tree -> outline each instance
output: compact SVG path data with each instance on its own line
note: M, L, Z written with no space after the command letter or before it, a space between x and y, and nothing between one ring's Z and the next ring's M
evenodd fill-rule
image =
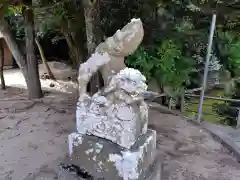
M100 42L101 42L100 27L100 21L99 10L100 12L99 5L99 0L93 0L95 1L87 0L83 0L83 4L85 23L85 31L87 39L87 43L88 57L92 54L94 53L95 49ZM100 72L98 72L91 78L90 83L90 92L91 94L95 93L99 90L100 86L100 76L101 76Z
M166 40L159 43L159 45L153 48L149 49L141 47L136 52L136 53L129 57L126 62L128 64L126 65L139 69L147 78L149 82L152 79L156 79L162 91L167 93L171 96L180 91L185 85L189 83L190 76L189 76L193 69L194 60L189 57L183 55L181 47L177 43L172 40Z
M80 3L72 1L67 1L55 2L55 0L49 0L45 1L41 0L35 5L36 19L37 28L41 34L45 34L49 31L59 31L65 38L69 48L69 54L73 62L73 66L77 67L79 63L83 63L85 58L86 60L86 55L90 56L94 51L98 43L100 43L99 26L100 21L98 18L98 14L99 1L95 1L85 0ZM91 78L90 85L90 91L93 93L97 91L99 86L99 73ZM44 17L44 23L42 20Z
M3 70L4 66L4 55L3 42L4 41L0 40L0 60L1 58L0 63L0 71L1 85L2 89L6 89L6 87L4 77L3 71L4 69Z
M239 76L240 66L240 55L239 51L240 47L240 39L235 33L231 32L223 32L221 31L217 33L217 34L215 42L216 43L215 48L216 48L216 52L218 52L218 56L220 57L221 64L223 64L224 68L228 70L231 74L232 79L233 78L237 76Z
M35 41L37 45L39 51L42 61L43 64L48 76L49 76L50 79L55 80L56 80L56 79L53 74L47 62L47 60L44 54L43 48L42 47L40 43L36 37L35 40Z
M4 19L3 15L2 14L0 21L0 32L2 33L3 37L5 40L10 50L18 65L22 71L25 78L26 78L27 71L25 59L23 52L21 51L19 46L16 41L13 35L10 30L10 28L8 24Z
M41 90L41 85L39 75L38 62L35 55L34 44L35 46L35 41L34 22L34 14L32 9L27 7L26 8L23 12L25 21L25 29L26 35L25 40L26 38L26 56L27 70L28 70L27 74L28 94L28 95L30 99L36 98L40 98L44 95L43 94Z
M35 19L35 24L39 33L43 36L49 32L55 32L62 35L61 39L62 38L66 38L65 39L68 45L69 51L69 56L74 68L77 68L79 63L82 63L86 57L86 50L85 45L86 37L85 39L84 18L84 12L83 7L81 2L75 1L66 1L44 0L39 0L34 9L36 14Z
M81 63L94 52L96 47L102 39L100 27L100 18L99 14L100 10L100 1L98 0L90 1L92 0L84 0L80 2L74 1L63 1L57 2L54 0L39 1L35 10L37 15L37 25L40 32L44 34L48 31L57 31L61 33L65 38L69 48L69 54L73 62L73 66L77 67ZM99 89L100 85L101 76L99 72L91 78L89 86L89 92L94 93ZM44 24L41 20L44 18Z
M207 37L212 14L213 12L217 12L218 16L217 21L217 28L218 32L230 32L235 38L239 33L239 14L237 8L239 6L234 0L226 1L217 1L211 0L207 1L201 0L180 1L172 0L168 1L152 0L148 1L142 0L135 0L131 1L125 0L113 1L87 0L77 1L69 0L65 1L49 0L39 0L33 5L28 5L35 11L35 24L39 32L43 34L50 32L59 32L65 38L69 48L69 54L75 67L91 54L102 39L103 36L111 36L116 30L120 28L133 17L141 18L143 22L145 34L141 49L134 55L129 58L131 66L138 68L148 77L157 77L158 81L162 88L171 86L173 90L184 87L188 84L199 86L199 77L203 69L207 43ZM220 37L220 33L216 33L217 37L215 42L214 53L221 63L232 62L238 59L238 40L232 45L227 44L227 48L222 48L222 45L226 44L224 39ZM91 92L97 91L96 85L98 84L99 79L96 75L95 82L91 83ZM237 70L238 63L232 63ZM145 64L139 65L138 61L141 60ZM224 53L223 49L227 49L227 53ZM177 73L172 70L177 68Z
M36 61L34 50L34 27L33 12L31 9L27 8L26 9L24 17L25 18L26 45L27 57L25 57L11 31L10 28L9 24L5 21L4 16L4 11L9 10L9 6L6 6L8 7L2 5L1 7L0 18L0 31L2 34L13 56L22 72L26 82L28 90L28 96L30 99L35 98L39 98L43 95L41 90L41 86L39 77L37 59Z

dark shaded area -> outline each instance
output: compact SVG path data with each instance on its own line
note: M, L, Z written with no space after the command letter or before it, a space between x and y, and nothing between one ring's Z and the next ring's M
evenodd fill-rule
M19 68L19 67L16 62L16 61L12 55L12 68Z
M68 63L68 64L70 63L69 58L70 60L68 53L68 47L67 43L65 39L59 39L56 41L53 40L56 35L57 34L52 33L48 33L47 35L40 39L40 42L43 48L45 55L47 59L47 60L51 61L51 60Z
M39 40L40 43L43 48L44 53L48 61L54 61L66 63L71 65L71 62L69 56L69 52L68 54L69 49L65 39L60 39L55 42L55 40L53 43L52 39L57 35L53 33L49 34L48 34ZM12 67L15 68L19 68L13 56L12 58ZM36 46L35 50L38 59L41 63L41 58L38 50ZM22 43L21 48L25 47L24 46L24 42L20 42Z
M240 108L240 102L226 102L223 104L216 104L215 103L214 108L216 112L216 113L223 117L225 118L221 120L221 123L227 125L235 127L237 124L238 112L239 114ZM231 98L234 99L240 99L240 81L236 80L235 83L235 90Z
M82 169L79 167L75 165L71 164L62 164L62 163L58 166L61 166L59 167L71 173L75 173L78 177L88 180L104 180L104 178L95 178L83 169Z

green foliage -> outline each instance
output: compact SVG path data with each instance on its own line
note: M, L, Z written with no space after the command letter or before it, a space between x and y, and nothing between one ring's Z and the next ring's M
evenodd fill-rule
M35 8L34 7L35 15L35 24L36 30L38 35L43 36L47 36L50 34L56 34L56 36L52 40L55 44L60 39L64 39L64 34L69 34L78 32L79 33L83 32L82 31L83 21L84 18L79 16L83 16L83 14L81 14L82 10L81 4L80 2L72 1L66 1L46 0L39 0L39 1Z
M219 104L215 104L214 109L217 113L219 115L222 117L221 123L224 124L231 126L236 126L237 124L238 111L239 111L238 108L240 108L240 103L238 102L227 102L229 103ZM235 83L235 89L232 96L232 99L240 99L240 81L238 80L237 80L233 83Z
M217 58L223 56L221 63L226 67L236 72L239 71L240 63L240 53L239 55L240 41L236 34L239 30L239 14L236 8L237 4L235 0L223 1L204 0L198 1L194 0L186 1L173 0L167 1L151 0L147 1L143 0L127 0L109 1L103 0L98 2L100 11L99 13L101 26L100 29L106 36L110 36L129 21L133 17L140 18L143 22L145 35L144 36L143 46L140 48L131 56L126 61L129 66L136 68L143 72L147 79L156 78L161 87L171 86L174 89L178 89L190 83L198 87L200 72L204 65L204 59L206 52L207 39L212 13L218 6L217 26L218 32L218 45L220 50L220 54L216 54ZM71 35L71 39L77 41L73 44L77 46L78 39L76 38L76 34L81 34L84 25L83 20L82 5L82 1L76 1L39 0L34 1L35 21L36 30L38 34L45 35L50 32L59 34L53 40L55 43L58 39L62 39L64 35ZM8 12L7 17L10 24L17 37L20 39L24 36L23 25L21 21L21 15L16 17L16 13L21 11L21 6L15 7L8 5ZM79 42L82 44L87 42ZM18 22L15 18L18 17Z
M68 12L66 8L65 9L65 4L62 2L60 2L50 8L44 9L40 8L36 8L35 10L36 14L36 26L39 32L43 35L52 31L57 31L61 30L61 29L67 18ZM48 3L46 2L42 2L38 4L41 5L41 3ZM52 4L49 2L50 3L45 5L47 5Z
M187 32L192 32L190 31L194 29L194 26L191 21L188 17L184 17L182 21L179 23L181 24L177 24L176 27L177 31L180 32L186 33Z
M135 53L127 58L126 63L129 66L133 68L139 69L142 73L146 76L147 80L151 80L153 77L152 71L153 72L155 67L152 56L150 56L150 55L145 48L141 47L139 47Z
M219 44L219 48L221 53L224 58L224 60L222 63L226 69L228 69L231 71L237 72L240 71L240 39L236 34L229 32L220 32L219 31L218 36L220 40Z
M201 118L208 122L215 124L219 124L223 123L222 118L219 114L216 113L215 106L217 105L221 106L223 104L224 106L224 102L219 100L207 99L205 99L203 104L202 111L203 112L201 116ZM199 97L186 97L185 100L185 109L184 114L186 117L190 117L194 119L197 119L198 105L199 107L198 101L199 103ZM206 92L206 96L213 96L220 97L224 97L224 91L223 91L220 89L211 89L211 90Z
M126 60L126 64L131 67L137 68L146 76L148 80L155 78L159 84L161 88L170 87L175 90L179 90L186 84L189 82L189 74L191 71L193 63L193 60L183 55L180 46L176 45L178 44L172 40L164 40L160 45L156 44L153 48L145 48L141 47L131 56Z
M154 58L156 66L155 77L158 81L162 87L167 86L169 86L175 89L177 89L181 87L186 83L187 84L189 80L189 75L192 65L193 65L192 60L184 56L183 56L182 52L180 48L174 41L170 40L167 40L162 42L161 46L157 49L157 56Z
M23 8L23 6L18 6L12 7L14 6L9 6L5 11L4 17L5 19L9 24L11 28L12 29L10 29L12 33L18 41L22 41L23 40L25 36L24 25L24 20L22 16Z

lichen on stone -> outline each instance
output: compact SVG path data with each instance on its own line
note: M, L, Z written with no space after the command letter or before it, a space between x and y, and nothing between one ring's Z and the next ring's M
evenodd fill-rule
M77 128L78 132L83 134L94 135L107 139L124 147L129 148L133 145L137 138L139 136L147 131L147 117L148 111L147 106L141 94L146 91L147 87L146 82L146 78L137 70L130 68L126 68L121 70L117 75L113 76L108 86L101 91L95 94L87 100L79 102L76 114L77 118Z
M75 133L71 133L68 137L69 150L69 154L71 155L73 151L71 150L73 150L73 146L77 146L81 144L82 144L82 138L81 134Z
M133 53L141 42L143 37L143 27L140 19L133 19L125 26L111 37L107 38L107 40L99 45L93 55L84 63L80 65L78 78L79 84L79 98L76 111L77 129L78 133L93 135L107 139L126 148L130 148L141 134L146 133L147 118L148 110L142 96L142 93L147 90L146 79L138 70L126 67L124 63L124 57ZM104 79L107 80L103 89L92 96L89 96L86 92L86 87L92 75L99 70L101 70Z

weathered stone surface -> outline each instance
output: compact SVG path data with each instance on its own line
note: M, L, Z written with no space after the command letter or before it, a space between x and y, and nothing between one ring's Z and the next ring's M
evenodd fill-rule
M109 78L116 74L120 72L120 70L124 69L126 66L124 63L124 57L125 57L133 53L137 48L142 41L144 33L143 27L142 23L140 19L132 19L131 21L120 30L119 30L111 37L109 37L96 48L96 52L106 52L109 54L110 60L108 63L103 65L100 69L102 75L104 80L104 84L107 85L109 81Z
M114 179L119 180L155 180L159 179L159 174L155 167L159 167L159 162L154 162L156 145L156 132L151 130L147 130L148 122L148 107L144 100L143 94L147 91L146 79L138 70L126 67L124 63L124 57L133 53L141 42L143 37L143 29L141 19L134 19L122 29L117 31L112 38L110 37L96 48L95 53L84 63L80 65L78 78L79 86L79 96L76 113L77 133L73 133L69 135L69 144L70 162L68 162L66 167L74 167L74 169L82 169L96 179L102 178L106 180L110 180ZM88 83L93 74L99 70L102 72L105 85L103 89L92 96L87 94L86 89Z
M130 150L124 148L104 139L98 138L95 136L89 136L76 133L69 134L69 140L70 164L73 164L84 169L88 172L95 177L99 178L103 178L106 180L111 180L114 176L114 179L119 180L137 180L141 178L146 173L148 169L153 163L155 158L156 140L156 132L152 130L148 130L148 132L144 135L140 136L136 143L132 146Z
M115 33L114 36L108 38L96 48L95 52L86 62L81 64L79 68L78 82L79 86L79 96L76 113L77 127L78 133L93 135L107 139L117 144L126 148L130 148L135 142L140 135L146 133L147 129L148 112L148 108L141 94L147 90L146 79L139 71L131 68L127 68L123 65L119 65L120 60L124 64L124 57L134 52L137 48L143 38L143 27L140 19L133 19L125 27ZM100 69L104 70L103 74L105 81L105 87L102 92L98 92L91 97L86 92L86 88L89 81L93 74L97 72ZM118 57L122 57L119 60Z
M162 178L163 164L162 158L161 160L158 156L153 163L146 172L145 175L144 175L138 180L163 180Z
M81 64L79 68L78 77L79 93L79 102L85 101L83 100L90 97L89 96L86 92L87 85L90 80L91 77L97 72L99 68L105 64L107 64L110 60L109 54L107 52L103 53L95 52L95 53L91 55L91 56L86 62Z
M147 170L139 179L140 180L163 180L162 177L162 171L163 169L162 164L162 160L160 158L156 158L154 162ZM83 178L78 176L74 173L65 170L59 169L58 168L56 175L57 173L57 179L60 180L89 180L89 178ZM91 180L107 180L109 179L99 178L92 177ZM114 179L112 176L111 180L113 179L115 180L116 175L115 177L114 175Z
M77 107L76 115L77 123L77 129L78 133L93 135L107 139L122 146L126 148L130 148L135 142L140 135L147 132L148 116L148 107L140 93L146 92L147 86L145 83L145 77L137 70L129 68L125 68L112 78L108 86L101 92L96 93L93 97L85 97L84 101L79 101Z

